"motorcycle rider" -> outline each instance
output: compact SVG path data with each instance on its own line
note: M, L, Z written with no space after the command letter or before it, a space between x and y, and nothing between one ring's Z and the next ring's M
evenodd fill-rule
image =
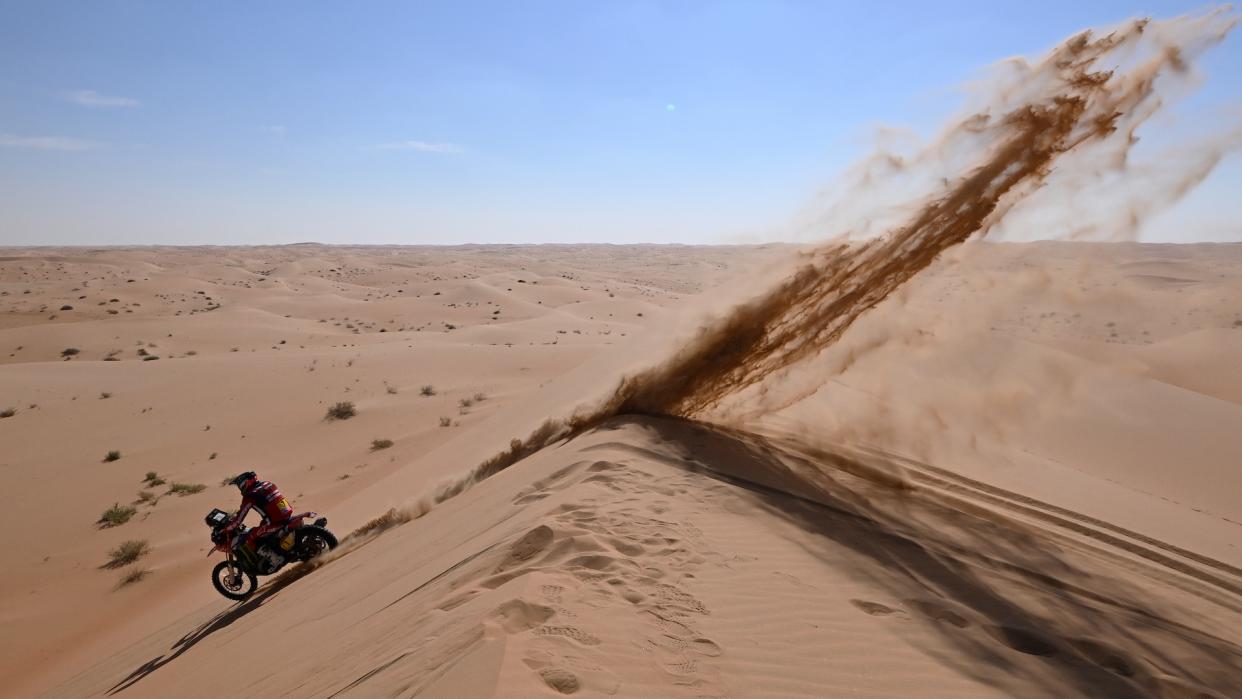
M231 480L230 484L237 486L242 496L241 506L230 522L230 526L238 526L242 524L247 514L253 509L258 511L262 518L262 524L247 531L243 541L240 532L234 544L234 549L238 545L244 543L251 551L255 551L255 543L262 537L283 527L290 521L293 511L287 500L275 484L269 481L258 479L255 472L249 471L240 474Z

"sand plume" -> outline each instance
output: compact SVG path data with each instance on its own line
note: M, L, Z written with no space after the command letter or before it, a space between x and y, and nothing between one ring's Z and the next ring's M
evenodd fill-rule
M589 429L616 415L635 414L707 418L728 398L762 383L829 348L856 321L951 248L986 235L1056 175L1073 183L1079 169L1125 177L1129 154L1137 142L1136 131L1166 104L1165 93L1192 81L1191 61L1226 36L1237 21L1222 10L1199 16L1157 21L1135 20L1100 36L1089 31L1073 36L1033 65L1017 59L1006 64L1007 76L990 86L983 103L951 126L922 157L934 165L961 167L959 174L934 180L935 189L907 202L908 218L883 236L857 242L849 239L869 230L869 218L854 228L824 231L833 241L800 253L795 271L763 293L703 327L692 341L666 361L623 379L611 397L562 421L550 421L458 481L439 487L430 499L438 503L553 442ZM1229 138L1200 145L1186 172L1156 203L1171 204L1193 187L1238 139ZM899 172L910 164L885 154L862 168L855 195L877 185L876 177ZM1157 208L1150 198L1123 214L1132 226ZM407 517L395 511L384 522L404 521L425 511L425 495Z

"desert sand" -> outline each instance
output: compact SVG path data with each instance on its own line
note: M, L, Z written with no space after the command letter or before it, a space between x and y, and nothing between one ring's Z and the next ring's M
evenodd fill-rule
M719 697L936 696L1242 697L1242 244L1138 245L1140 222L1198 184L1233 145L1209 137L1152 172L1132 165L1135 134L1165 104L1163 86L1193 81L1188 65L1234 26L1226 11L1073 36L1041 59L1007 61L981 103L908 158L881 152L858 169L845 197L870 211L829 206L817 218L820 242L802 247L530 246L15 249L0 255L0 479L9 558L0 579L0 686L12 696ZM206 511L238 499L222 481L248 467L278 482L299 507L327 513L342 546L272 580L239 605L218 599L208 583ZM1021 232L1076 242L1002 243Z
M523 460L402 526L353 540L347 552L300 579L269 582L252 601L232 605L211 589L203 513L238 499L221 480L248 466L276 480L301 507L323 511L340 534L455 477L594 391L604 392L653 346L678 342L693 319L790 254L788 247L339 248L16 250L5 252L2 396L17 412L3 421L4 528L16 537L3 578L3 684L14 697L252 693L256 677L287 696L608 696L862 696L1235 695L1242 687L1242 510L1238 501L1241 446L1242 245L1041 244L971 244L946 256L856 324L814 367L790 403L748 430L662 418L620 417ZM118 570L106 568L109 550L128 539L148 540L152 553ZM102 529L95 521L112 503L137 503L131 521ZM325 407L341 399L356 403L356 418L328 422ZM207 485L196 495L165 494L174 482ZM276 645L290 649L277 664L257 651ZM135 568L150 574L124 586L119 578ZM169 484L143 484L153 470Z

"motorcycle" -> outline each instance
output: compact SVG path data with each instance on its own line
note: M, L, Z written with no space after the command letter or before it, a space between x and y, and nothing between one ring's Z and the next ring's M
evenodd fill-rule
M337 538L326 528L327 518L320 517L307 524L308 519L317 515L314 511L295 515L281 528L261 536L254 544L253 548L244 544L249 529L244 524L231 522L232 517L224 510L214 509L204 519L212 529L211 540L214 545L208 556L218 551L225 554L226 560L216 565L212 572L212 584L220 594L231 600L242 601L254 593L258 585L257 577L275 574L289 563L309 561L338 546Z

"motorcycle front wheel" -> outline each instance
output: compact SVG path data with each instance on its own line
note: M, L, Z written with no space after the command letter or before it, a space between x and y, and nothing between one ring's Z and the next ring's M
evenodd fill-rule
M215 588L220 594L234 601L242 601L252 595L257 587L257 578L253 574L243 571L238 564L227 561L223 561L216 565L212 572L212 581Z

